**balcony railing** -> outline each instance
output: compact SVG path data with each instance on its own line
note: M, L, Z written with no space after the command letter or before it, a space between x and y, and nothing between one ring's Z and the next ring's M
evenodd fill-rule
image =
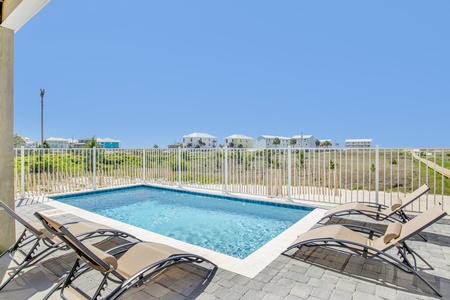
M419 201L414 202L410 209L416 211L422 211L438 201L447 207L450 197L450 149L329 149L312 148L245 149L96 149L22 149L15 149L15 184L17 198L39 197L62 193L66 193L146 183L211 190L232 194L243 194L282 198L288 201L304 200L325 203L344 203L354 201L364 201L389 205L394 198L404 196L425 183L430 187L430 192Z

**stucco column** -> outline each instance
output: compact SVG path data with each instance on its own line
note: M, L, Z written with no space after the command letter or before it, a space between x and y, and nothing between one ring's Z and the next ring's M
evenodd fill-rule
M14 103L13 87L14 73L14 31L0 26L0 199L14 210L14 162L13 137L14 133L13 129L14 125L13 111ZM15 241L15 220L3 211L0 211L0 252L10 247Z

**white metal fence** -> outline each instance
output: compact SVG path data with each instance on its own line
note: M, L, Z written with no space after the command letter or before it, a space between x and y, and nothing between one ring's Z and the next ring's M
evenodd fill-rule
M363 201L390 204L393 199L407 194L426 182L430 188L430 192L420 201L415 202L411 210L422 211L433 203L440 202L445 206L446 199L450 194L450 149L310 149L300 149L294 148L257 150L253 149L92 149L22 149L15 149L15 185L17 197L22 198L122 186L135 184L146 183L213 190L228 193L258 195L269 197L282 197L289 201L304 200L331 203L344 203L352 201Z

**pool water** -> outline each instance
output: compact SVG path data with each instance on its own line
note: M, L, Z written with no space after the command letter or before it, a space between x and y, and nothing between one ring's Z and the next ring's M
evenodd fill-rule
M80 195L54 197L54 199L91 212L195 245L200 246L235 257L243 259L294 224L313 210L313 208L289 205L272 204L255 201L195 193L174 191L169 189L142 186L138 187L102 192L97 192Z

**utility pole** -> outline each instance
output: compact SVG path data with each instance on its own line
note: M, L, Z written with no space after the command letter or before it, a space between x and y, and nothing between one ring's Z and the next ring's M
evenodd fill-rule
M303 132L301 132L301 138L300 149L302 149L303 145Z
M45 89L40 89L41 103L41 148L44 148L44 134L43 123L43 119L44 113L43 115L44 105L44 101Z

